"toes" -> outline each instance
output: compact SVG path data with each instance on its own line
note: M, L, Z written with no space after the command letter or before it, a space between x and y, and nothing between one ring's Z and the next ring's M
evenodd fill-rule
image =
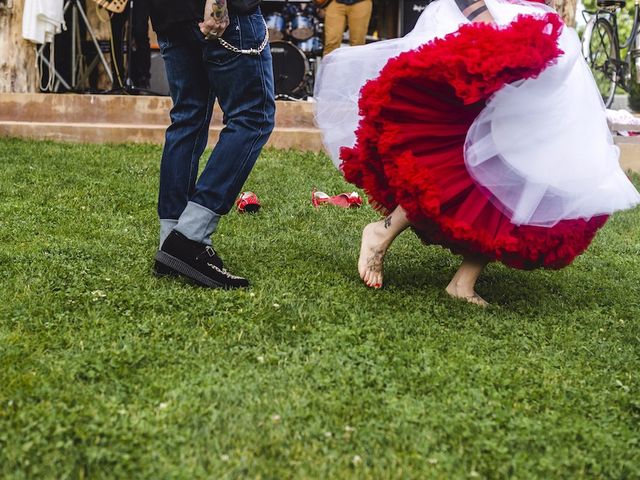
M380 275L376 272L370 270L366 270L363 276L361 276L364 282L368 287L373 288L380 288L382 285L382 280Z
M369 271L366 265L366 262L360 261L358 263L358 272L361 279L366 282L367 277L369 273Z
M486 301L476 293L473 293L475 294L471 296L466 298L468 302L479 306L486 307L490 304Z
M368 285L369 287L377 289L382 287L382 278L380 274L376 273L373 273L369 278Z

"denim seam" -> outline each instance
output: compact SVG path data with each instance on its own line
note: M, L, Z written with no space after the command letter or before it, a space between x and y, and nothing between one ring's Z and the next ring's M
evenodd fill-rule
M228 197L229 189L236 185L239 175L247 161L253 153L255 146L262 134L262 125L259 129L258 134L252 143L250 149L242 161L241 168L236 171L236 174L232 183L225 193L224 198ZM268 96L266 93L266 88L263 62L264 62L263 54L258 55L260 56L254 57L258 60L260 71L260 77L262 85L262 90L265 94L262 108L263 116L263 124L266 119L266 105ZM254 38L257 38L253 22L249 22Z
M190 192L192 181L192 176L194 159L194 155L196 148L199 143L203 130L207 133L208 138L208 128L211 121L213 107L212 103L216 100L211 101L214 95L212 95L211 86L209 86L208 98L207 103L207 110L201 126L196 137L193 147L191 157L189 175L188 183L186 191ZM199 157L197 160L199 161ZM206 149L206 143L205 146Z

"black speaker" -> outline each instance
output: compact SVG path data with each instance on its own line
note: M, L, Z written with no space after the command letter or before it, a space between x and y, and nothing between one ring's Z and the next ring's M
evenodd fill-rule
M414 27L419 17L427 6L433 0L399 0L399 35L403 36L410 32Z
M160 95L169 95L169 87L163 59L159 51L153 50L151 52L150 77L150 83L149 90Z

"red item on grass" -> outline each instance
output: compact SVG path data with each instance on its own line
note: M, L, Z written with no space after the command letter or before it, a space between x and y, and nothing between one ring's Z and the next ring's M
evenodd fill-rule
M242 213L248 212L249 213L255 213L260 209L261 205L259 200L256 194L252 192L248 191L249 192L242 192L236 202L236 205L239 212Z

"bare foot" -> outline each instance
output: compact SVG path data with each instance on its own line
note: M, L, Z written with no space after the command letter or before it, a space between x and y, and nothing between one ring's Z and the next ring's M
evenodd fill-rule
M360 276L366 285L373 288L381 288L383 283L383 263L385 254L388 247L388 241L385 237L385 231L383 222L375 222L369 224L363 229L361 247L358 263L358 268Z
M489 304L472 289L466 288L457 285L452 282L445 289L448 294L453 297L459 299L464 300L470 303L483 307L487 307Z

